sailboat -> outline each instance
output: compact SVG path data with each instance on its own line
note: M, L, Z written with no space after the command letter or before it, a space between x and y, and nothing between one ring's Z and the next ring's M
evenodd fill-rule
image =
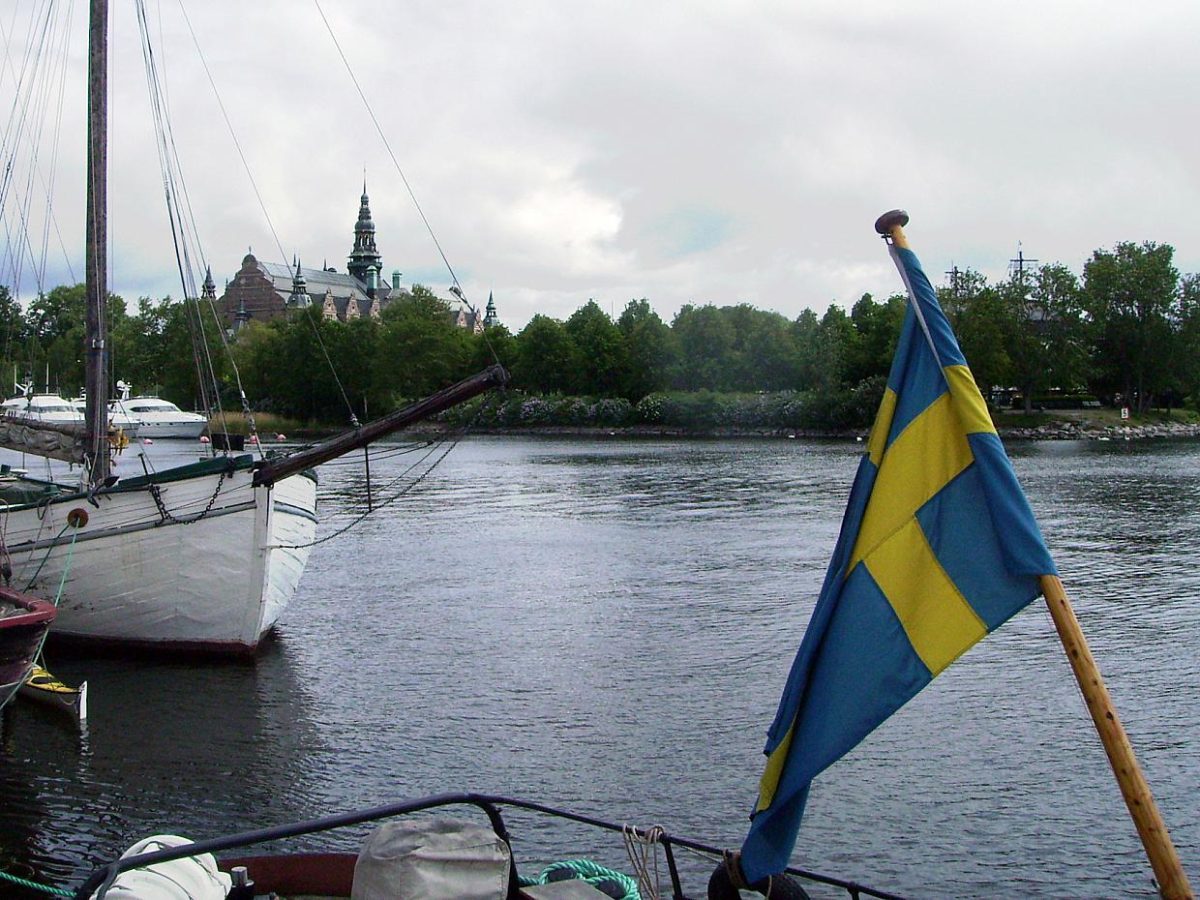
M507 372L498 364L394 413L289 456L226 455L125 478L110 470L109 359L106 320L106 125L107 1L92 0L89 45L85 368L86 406L83 428L60 426L48 433L25 423L8 428L7 446L81 464L88 477L78 486L11 476L0 484L0 548L12 562L14 581L33 596L58 602L54 636L89 643L238 655L253 655L297 590L317 530L315 467L507 382Z

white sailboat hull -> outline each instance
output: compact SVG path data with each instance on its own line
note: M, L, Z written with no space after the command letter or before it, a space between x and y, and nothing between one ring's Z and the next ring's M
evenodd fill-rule
M253 486L253 470L246 465L218 472L220 462L185 468L204 471L170 472L159 478L134 478L95 495L94 504L85 497L57 498L45 505L0 511L0 526L13 567L13 585L27 586L30 593L59 603L54 635L95 644L115 644L238 654L252 654L296 592L316 529L316 480L305 473L289 477L272 486ZM88 522L77 529L69 523L72 510L84 510Z

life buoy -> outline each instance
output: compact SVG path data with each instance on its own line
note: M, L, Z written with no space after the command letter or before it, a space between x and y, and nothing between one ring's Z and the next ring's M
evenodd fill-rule
M766 877L753 884L745 885L744 888L775 900L810 900L809 895L797 881L785 874ZM728 856L715 869L708 883L708 900L740 900L739 888L735 885L735 876L730 870L730 866L738 866L736 857ZM741 884L744 880L738 867L736 875L736 881Z

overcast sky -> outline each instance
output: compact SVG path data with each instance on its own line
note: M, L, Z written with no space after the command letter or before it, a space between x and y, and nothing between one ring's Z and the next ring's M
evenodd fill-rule
M627 2L417 0L403 3L322 0L322 8L426 217L470 300L482 306L493 291L501 320L516 332L537 312L564 319L591 297L616 316L630 299L645 297L668 323L683 304L749 304L788 315L896 292L902 285L871 225L878 214L899 205L911 213L909 237L936 285L953 264L1001 279L1020 245L1026 258L1064 263L1078 274L1093 250L1126 241L1170 243L1181 272L1200 272L1200 4L1194 1L969 3L899 2ZM313 2L187 2L188 15L279 242L259 206L176 1L148 4L169 91L175 135L204 252L220 290L250 247L261 259L345 267L365 171L386 279L394 269L445 296L451 278ZM132 2L114 0L112 26L111 289L127 298L181 294L169 239ZM82 274L84 7L76 6L55 189L55 217L77 278ZM1 12L8 47L0 97L10 97L28 26L23 10ZM50 240L47 284L69 281L63 252ZM6 203L6 240L17 222Z

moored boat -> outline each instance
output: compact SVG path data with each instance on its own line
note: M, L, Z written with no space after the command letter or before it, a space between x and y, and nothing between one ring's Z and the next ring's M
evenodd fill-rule
M146 396L128 397L125 390L122 397L111 402L109 406L109 418L120 416L136 424L138 437L193 439L198 438L208 428L208 417L199 413L188 412L180 409L177 405L163 398Z
M81 425L84 421L83 412L61 396L51 393L33 393L24 395L19 395L4 401L0 406L5 416L14 417L39 423L46 423L62 425Z
M899 895L797 867L755 886L738 885L728 852L706 843L674 835L657 826L635 827L520 799L476 793L452 793L383 805L364 810L194 842L168 834L139 841L127 854L94 870L74 893L75 900L102 899L110 889L115 896L153 896L155 886L173 884L178 900L239 900L262 896L380 900L409 896L547 900L672 896L678 900L705 895L716 900L734 900L742 889L783 900L806 898L805 884L837 892L833 896L868 897L896 900ZM634 875L580 857L571 847L562 847L563 859L526 871L526 862L518 859L504 815L505 809L535 815L539 830L581 825L612 838L611 857L623 852ZM279 849L281 842L312 835L330 835L367 824L375 825L359 852ZM687 871L678 858L680 850L700 860ZM706 879L706 887L684 882L697 871ZM271 852L251 853L247 850L271 842ZM597 847L595 835L589 831L586 846Z
M56 677L41 665L34 665L29 675L19 689L19 696L66 714L77 724L85 723L87 716L87 681L82 682L78 687L71 687Z
M114 431L119 431L124 438L131 440L137 437L140 423L136 418L111 409L111 403L108 420L110 428ZM86 409L86 397L76 397L69 402L79 413L81 417L79 421L82 422Z
M26 681L34 667L36 658L57 613L52 603L6 587L0 587L0 710L8 703Z

